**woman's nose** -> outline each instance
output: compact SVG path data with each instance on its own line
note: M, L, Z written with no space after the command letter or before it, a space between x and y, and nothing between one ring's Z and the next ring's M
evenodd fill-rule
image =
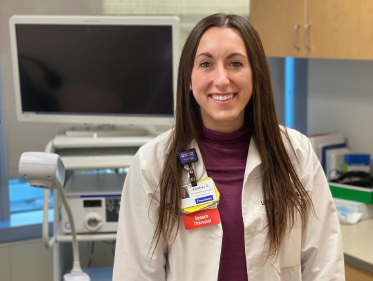
M223 66L218 66L220 67L217 67L215 72L214 83L216 87L225 87L229 85L230 83L229 76L228 78L228 73L227 69Z

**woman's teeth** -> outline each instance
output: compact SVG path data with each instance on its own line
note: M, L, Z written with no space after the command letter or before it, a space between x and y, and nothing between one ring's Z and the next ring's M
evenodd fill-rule
M213 95L215 94L211 95L211 96L214 100L221 101L225 101L233 98L235 94L219 95Z

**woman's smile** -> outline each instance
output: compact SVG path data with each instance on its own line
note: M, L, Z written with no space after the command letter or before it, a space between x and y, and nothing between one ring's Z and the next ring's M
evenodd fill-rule
M217 94L213 93L215 94L209 94L208 96L212 99L218 103L222 103L223 104L227 103L233 99L237 94L235 93L227 93Z

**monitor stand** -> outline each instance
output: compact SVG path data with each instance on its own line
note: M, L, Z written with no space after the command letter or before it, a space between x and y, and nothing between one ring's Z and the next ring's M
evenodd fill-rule
M170 126L157 126L159 127L151 126L125 126L103 125L94 125L90 126L77 127L71 127L60 131L55 137L53 141L53 145L55 148L80 147L100 147L111 146L115 147L122 146L141 146L147 142L155 138L156 136L170 128Z
M71 127L61 132L67 137L84 137L91 138L89 137L97 138L104 137L102 138L109 137L116 137L139 136L143 136L148 135L148 131L146 128L138 127L137 128L133 127L125 127L109 125L102 125L98 126L94 126L76 127Z

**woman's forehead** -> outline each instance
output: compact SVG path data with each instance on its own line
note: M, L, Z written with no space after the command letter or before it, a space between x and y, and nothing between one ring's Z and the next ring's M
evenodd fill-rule
M217 54L222 52L225 53L238 52L242 53L246 56L246 49L245 44L238 30L234 28L218 27L212 27L207 30L202 36L197 49L196 57L203 53L210 53L211 55Z

